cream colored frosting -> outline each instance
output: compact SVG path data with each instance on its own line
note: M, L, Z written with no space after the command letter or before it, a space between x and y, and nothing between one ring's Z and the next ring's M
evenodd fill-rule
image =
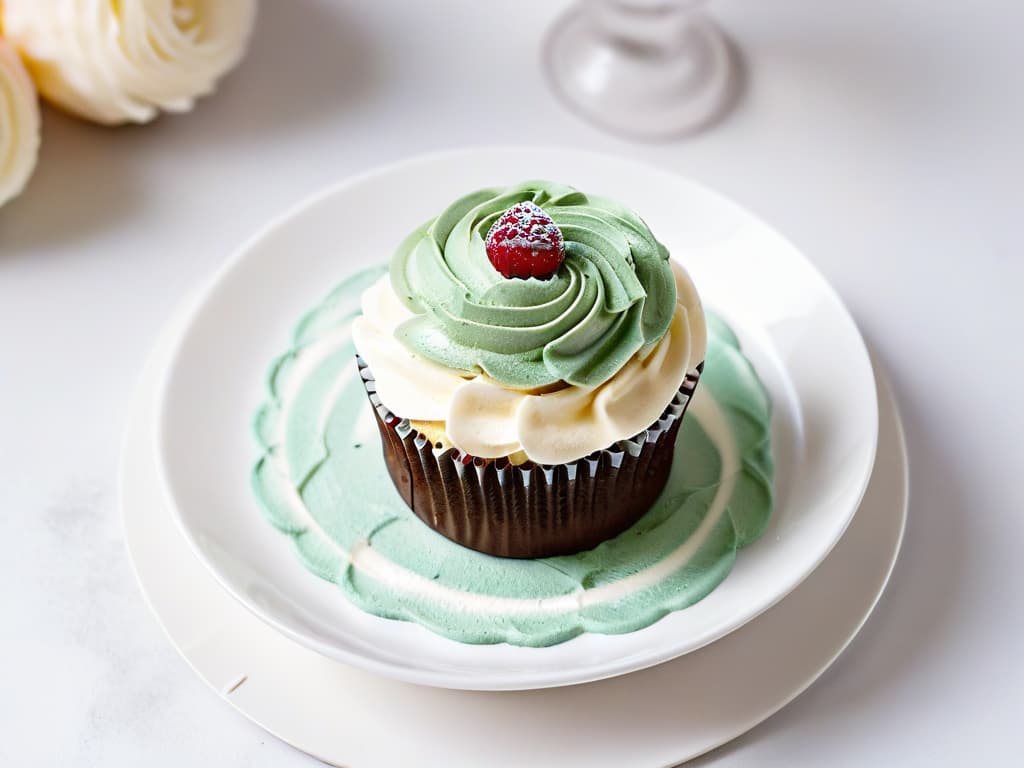
M30 78L13 46L0 37L0 206L22 191L35 168L40 140L40 118L37 95Z
M42 95L62 108L100 123L148 122L161 111L179 112L191 110L195 99L212 91L218 79L238 63L249 39L257 0L33 0L2 0L4 33L22 49Z
M523 452L529 459L542 464L568 463L636 434L657 420L687 374L705 359L706 328L703 310L695 289L684 269L672 262L677 291L677 305L668 333L645 355L636 354L615 375L597 387L567 386L551 392L533 393L504 388L487 377L448 369L413 353L395 338L395 329L413 315L398 299L387 275L368 289L362 296L362 315L353 322L352 334L357 349L375 375L378 393L385 405L395 413L413 421L443 421L451 443L462 452L485 458L497 458Z

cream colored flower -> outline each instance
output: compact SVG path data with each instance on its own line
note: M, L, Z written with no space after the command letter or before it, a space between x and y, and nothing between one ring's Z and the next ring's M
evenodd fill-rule
M28 74L13 46L0 37L0 206L21 192L35 168L40 138L40 118L37 94Z
M105 124L151 121L161 110L173 112L190 111L196 98L212 92L218 79L237 64L245 51L255 13L256 0L3 0L4 33L21 47L40 92L53 103L80 116Z

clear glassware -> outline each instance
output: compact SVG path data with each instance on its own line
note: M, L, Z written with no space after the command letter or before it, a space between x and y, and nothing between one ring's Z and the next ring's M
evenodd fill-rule
M736 68L727 39L715 22L698 9L705 0L581 0L554 24L543 45L544 68L554 91L572 110L609 131L640 139L662 139L692 133L713 124L731 105L736 86Z

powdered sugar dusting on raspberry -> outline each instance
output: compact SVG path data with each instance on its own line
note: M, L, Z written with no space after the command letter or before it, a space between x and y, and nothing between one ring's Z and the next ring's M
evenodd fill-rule
M488 257L494 267L506 278L547 278L554 274L564 260L565 248L562 233L549 215L533 202L523 201L509 208L493 225L487 235L485 243Z

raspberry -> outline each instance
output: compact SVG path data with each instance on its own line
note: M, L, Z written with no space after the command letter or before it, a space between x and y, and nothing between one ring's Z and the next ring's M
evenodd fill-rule
M527 201L512 206L495 222L488 233L485 241L486 253L493 267L506 278L533 278L547 279L555 274L565 258L565 247L562 234L550 216L534 203Z

